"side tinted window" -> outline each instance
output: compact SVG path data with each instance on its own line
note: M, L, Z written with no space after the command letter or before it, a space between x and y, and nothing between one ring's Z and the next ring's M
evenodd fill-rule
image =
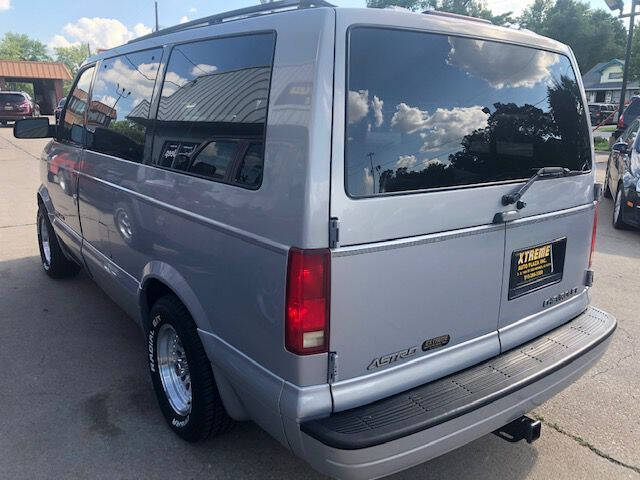
M147 131L150 125L150 107L157 73L162 53L160 49L133 53L105 60L100 63L94 84L87 120L87 149L110 155L134 162L142 162L144 158Z
M90 67L81 73L74 88L69 94L66 108L62 117L58 131L58 139L62 141L69 141L80 144L82 143L82 139L84 116L86 110L89 92L94 71L94 67Z
M259 187L262 177L263 151L270 79L272 66L275 34L265 33L216 39L175 46L171 52L162 89L154 141L153 163L162 167L251 188Z
M591 153L585 109L576 77L568 57L556 53L504 43L395 29L356 27L350 30L345 147L347 192L354 197L437 188L448 188L530 178L540 167L555 166L583 172L591 168Z

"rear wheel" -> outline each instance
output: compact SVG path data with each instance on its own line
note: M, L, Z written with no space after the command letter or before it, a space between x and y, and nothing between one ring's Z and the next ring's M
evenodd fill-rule
M625 229L626 225L623 219L623 212L622 212L624 205L624 195L622 186L620 185L618 188L616 195L613 212L613 224L614 228L619 229Z
M161 410L172 430L185 440L195 442L223 433L233 424L225 410L218 392L211 366L197 332L196 327L188 311L175 295L170 294L159 299L153 306L150 313L151 322L147 336L148 342L150 371L154 388Z
M72 276L78 273L80 266L66 257L61 247L51 224L45 207L40 204L37 215L37 227L39 247L42 265L47 275L53 278L63 278Z

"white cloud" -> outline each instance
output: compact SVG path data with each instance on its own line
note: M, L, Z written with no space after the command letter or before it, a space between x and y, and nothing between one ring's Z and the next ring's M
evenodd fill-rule
M382 109L384 101L375 96L375 94L372 100L371 105L374 113L375 123L378 128L383 124L384 119Z
M214 72L218 69L217 66L206 64L196 64L191 70L191 75L196 76L201 76L210 74Z
M165 76L164 83L162 89L162 93L164 97L168 97L177 91L181 87L188 83L188 80L180 76L176 73L172 71L168 71Z
M188 11L190 12L188 13L195 13L197 12L197 8L195 7L190 7Z
M426 123L426 130L420 134L426 140L420 150L425 151L436 149L449 144L459 144L464 137L476 130L487 127L489 115L482 110L482 107L475 106L473 107L458 107L451 109L446 109L438 108L434 114L429 117Z
M396 105L396 111L391 120L391 125L396 129L404 133L409 134L420 132L420 136L426 140L419 151L426 151L442 147L446 144L461 141L463 137L478 129L486 128L489 115L480 106L466 107L455 107L451 109L438 108L433 114L403 103Z
M374 192L374 179L372 174L371 173L369 168L365 167L364 166L363 173L363 180L365 192L368 194L373 194Z
M459 67L471 75L483 79L496 89L500 89L506 86L513 87L532 87L549 76L549 67L558 62L560 57L556 54L545 51L512 46L508 48L499 43L450 37L449 43L451 47L448 59L449 64Z
M95 83L94 90L97 94L104 92L116 92L116 88L120 95L124 88L123 98L128 98L132 101L134 105L138 103L142 100L151 98L154 85L154 80L159 64L156 62L138 65L137 71L131 64L125 63L120 59L116 59L112 67L105 70ZM105 93L101 98L102 102L111 106L115 105L115 99L111 93ZM107 102L112 99L111 103Z
M11 7L11 0L0 0L0 11L4 11L10 9Z
M528 7L533 3L533 0L520 0L516 1L510 0L487 0L486 3L487 8L491 10L494 15L498 15L509 12L512 12L514 17L518 16Z
M348 122L349 124L358 122L368 114L369 109L368 90L362 90L358 91L348 91Z
M417 163L417 159L415 155L399 155L397 163L396 161L395 167L396 169L403 168L407 168L408 170L414 167Z
M121 22L118 19L97 17L90 18L86 17L82 17L75 22L69 23L63 27L62 34L55 35L49 43L49 47L58 46L65 46L81 44L89 44L92 50L113 48L114 47L123 44L132 39L146 34L151 33L152 29L141 23L135 24L131 31Z
M182 24L188 22L189 20L188 16L185 15L181 17L179 21L179 24Z
M110 95L103 95L98 101L112 108L115 106L117 99Z

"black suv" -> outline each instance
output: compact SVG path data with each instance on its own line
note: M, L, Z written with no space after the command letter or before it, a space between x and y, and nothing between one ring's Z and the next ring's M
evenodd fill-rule
M613 134L614 140L618 139L640 114L640 96L633 96L620 117L617 124L617 128Z

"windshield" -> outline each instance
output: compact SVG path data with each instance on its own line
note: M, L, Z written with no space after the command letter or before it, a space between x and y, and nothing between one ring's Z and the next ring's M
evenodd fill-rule
M22 104L25 100L24 96L20 94L6 93L0 93L0 105L18 105Z
M559 54L518 46L451 36L385 28L355 27L350 30L345 154L347 192L353 196L367 196L387 193L483 184L493 182L528 178L542 167L558 166L574 170L591 170L591 154L588 128L580 90L568 58Z

